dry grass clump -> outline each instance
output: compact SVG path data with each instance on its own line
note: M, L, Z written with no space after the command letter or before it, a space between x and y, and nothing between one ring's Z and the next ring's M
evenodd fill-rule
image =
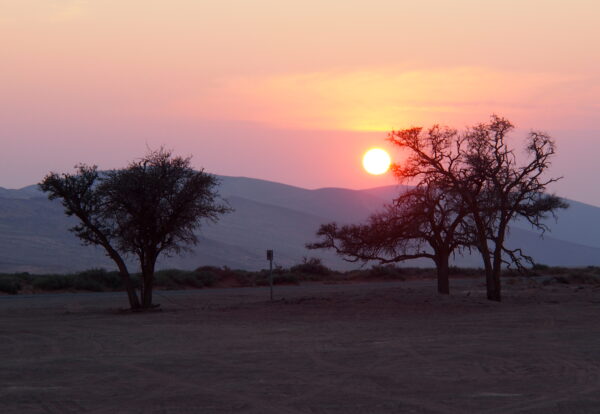
M543 265L536 265L532 270L532 274L535 276L543 276L548 277L542 282L544 285L557 284L585 284L600 285L600 267L594 266L590 266L577 268L557 267L551 267Z
M305 258L301 263L288 268L277 266L272 270L273 283L279 285L312 282L338 283L368 281L400 281L412 279L428 279L436 277L436 270L431 268L400 267L393 265L377 265L363 269L344 272L335 271L325 266L319 258ZM118 291L123 290L121 279L116 271L108 271L104 269L90 269L82 272L67 274L52 274L34 275L27 273L0 274L0 292L10 294L58 291ZM269 285L269 270L251 271L212 266L203 266L194 270L166 269L155 272L155 286L159 289L171 290L178 289L197 289L215 287L248 287ZM585 284L600 285L600 267L591 266L583 268L551 267L543 265L535 265L526 274L510 270L505 272L505 276L513 276L507 283L514 285L517 280L524 281L528 280L535 284ZM451 277L483 277L483 269L451 267L450 271ZM133 274L134 284L139 285L139 275Z

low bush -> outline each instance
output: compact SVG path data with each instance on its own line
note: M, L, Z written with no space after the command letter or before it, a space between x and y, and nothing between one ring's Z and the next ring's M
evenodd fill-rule
M274 284L296 284L306 281L318 281L332 283L356 280L399 280L436 278L435 268L420 268L398 267L394 265L376 265L370 268L343 272L334 271L323 265L319 259L310 258L288 269L276 265L272 272ZM0 292L14 294L32 289L45 291L68 290L107 291L123 290L122 282L118 272L101 269L91 269L73 274L57 274L35 275L23 273L0 274ZM178 289L211 287L223 282L220 286L234 286L247 287L269 285L269 270L251 271L211 266L203 266L191 271L172 269L160 270L155 273L155 286L160 289ZM504 271L502 276L544 276L544 281L535 281L544 284L583 284L600 285L600 267L592 266L578 268L552 267L538 265L533 267L530 273L523 274L513 270ZM450 274L462 277L484 277L483 269L450 267ZM139 273L130 275L135 288L140 288L141 278ZM521 281L510 281L515 284Z
M250 284L246 286L264 286L269 284L269 271L267 270L263 270L258 272L250 273L247 276L247 280Z
M595 274L600 274L600 267L598 266L587 266L586 269L587 270Z
M231 270L226 267L222 268L221 268L214 266L201 266L194 270L197 272L205 271L209 271L214 273L217 274Z
M202 288L203 284L196 279L194 272L184 271L172 271L169 276L174 284L169 284L170 288L175 288L173 287L182 288L189 287Z
M17 294L22 286L21 280L15 276L10 276L0 275L0 292L11 294Z
M238 269L230 271L232 272L228 274L227 277L231 277L236 283L243 287L255 286L257 285L257 281L260 277L261 272L254 272Z
M99 269L92 269L77 273L74 277L74 288L79 290L98 291L108 291L117 290L122 287L122 282L118 272L109 272L101 268Z
M85 278L75 277L73 283L73 288L77 290L81 290L99 292L107 290L104 285L98 281L91 279Z
M554 276L543 281L543 285L562 284L583 284L600 285L600 275L593 272L589 274L589 269L572 269L565 273Z
M35 289L52 291L53 290L61 290L72 289L74 286L74 275L59 275L53 274L51 275L38 275L33 278L31 283L33 288Z
M277 273L273 272L273 285L295 284L299 284L300 282L299 274L290 272ZM254 286L264 286L269 285L269 271L261 271L255 275Z
M367 274L369 278L385 279L400 280L405 280L405 276L407 272L407 269L400 268L390 264L391 265L377 265L373 266L369 269Z
M275 285L290 284L299 284L300 280L297 274L295 273L285 273L281 274L278 274L273 276L273 284Z
M454 275L466 277L474 277L483 276L484 274L483 269L479 268L465 268L454 266L450 266L449 271L449 275ZM430 271L435 272L435 269L429 269Z
M192 280L197 284L197 287L209 287L214 286L219 279L219 274L212 270L202 270L193 272L192 276Z
M600 284L600 277L594 273L580 272L574 272L569 278L570 283L581 284L593 284L595 285Z
M181 280L183 279L182 274L184 271L173 269L168 269L166 270L162 270L155 272L154 277L154 286L161 287L167 289L175 289L181 286Z
M322 260L318 258L308 258L304 257L303 263L290 267L290 273L299 273L311 275L317 275L324 276L328 275L332 273L331 269L323 265Z
M175 289L188 287L199 288L212 286L219 280L220 276L216 272L222 272L221 269L210 267L200 268L194 271L187 271L175 269L160 270L155 273L155 285L167 289Z

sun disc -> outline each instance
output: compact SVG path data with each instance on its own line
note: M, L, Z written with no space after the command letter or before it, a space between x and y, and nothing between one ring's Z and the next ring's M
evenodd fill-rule
M385 150L378 148L373 148L368 151L364 154L362 163L365 170L369 173L373 175L379 175L383 174L388 171L391 164L391 159L389 155Z

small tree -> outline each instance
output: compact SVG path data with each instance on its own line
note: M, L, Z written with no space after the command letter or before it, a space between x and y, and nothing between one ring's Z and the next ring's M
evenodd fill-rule
M391 263L420 258L428 258L434 261L437 269L438 293L449 294L449 258L456 249L468 243L463 230L463 222L466 212L460 202L454 198L453 194L431 183L408 191L402 194L390 205L385 206L383 211L370 216L367 223L360 225L347 225L340 227L335 223L323 224L316 234L321 237L321 241L306 246L311 249L324 248L332 249L349 261L368 261L375 260L381 263Z
M130 163L125 169L99 174L96 167L78 165L76 174L63 174L49 173L38 186L49 194L49 199L61 199L66 215L78 217L79 223L71 229L85 244L102 246L110 258L116 263L128 294L131 309L152 307L152 292L156 260L161 254L168 255L177 253L198 242L195 231L200 227L201 219L216 221L221 214L231 211L229 207L218 203L217 178L202 171L195 171L191 166L190 158L174 157L171 152L162 149L150 153L140 160ZM141 269L141 302L134 288L124 258L128 254L136 255Z
M559 197L545 193L548 185L559 179L543 177L555 152L555 143L546 133L533 131L526 137L526 152L528 159L520 165L514 151L507 145L507 135L514 127L508 120L494 115L489 123L482 123L459 135L457 130L435 126L424 133L420 127L390 133L389 140L399 147L409 150L410 156L402 166L395 166L394 171L398 177L419 179L421 183L436 183L459 198L467 212L467 228L472 237L470 243L478 249L482 257L486 274L487 299L501 301L500 275L504 264L514 263L521 267L521 259L531 259L521 253L520 249L511 250L504 246L510 222L517 217L522 217L535 228L544 232L547 228L544 223L545 218L568 205Z

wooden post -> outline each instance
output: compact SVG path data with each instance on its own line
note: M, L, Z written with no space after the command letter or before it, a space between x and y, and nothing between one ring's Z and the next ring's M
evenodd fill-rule
M270 263L269 274L270 296L270 300L273 301L273 277L272 273L273 267L273 250L267 250L267 261L268 259Z

